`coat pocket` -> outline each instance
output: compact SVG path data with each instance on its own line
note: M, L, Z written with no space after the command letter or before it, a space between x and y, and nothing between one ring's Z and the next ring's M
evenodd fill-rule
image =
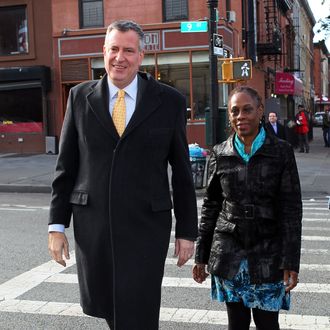
M87 192L79 191L73 191L70 196L70 203L80 205L87 205L88 199L88 194Z
M172 202L170 197L166 198L163 198L153 199L151 203L152 209L152 211L156 212L161 211L171 210L172 208Z

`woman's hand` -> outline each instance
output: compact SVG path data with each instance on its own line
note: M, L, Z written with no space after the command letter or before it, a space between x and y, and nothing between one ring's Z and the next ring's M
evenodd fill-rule
M204 282L209 275L206 271L206 265L204 264L195 264L193 268L193 278L197 283L201 283Z
M298 274L298 273L294 271L286 270L284 270L284 285L286 286L285 291L287 292L291 291L295 286L296 288L298 281L299 283Z

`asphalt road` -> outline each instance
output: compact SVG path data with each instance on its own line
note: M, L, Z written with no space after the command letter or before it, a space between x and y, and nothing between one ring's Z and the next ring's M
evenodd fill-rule
M49 194L30 194L0 193L0 329L23 330L101 329L108 329L103 320L83 316L79 308L79 296L73 252L70 266L64 269L50 261L47 249L47 223ZM292 296L292 308L289 313L281 313L281 329L330 329L330 262L329 258L330 242L330 212L327 208L327 199L318 194L314 201L311 195L308 200L304 200L303 238L300 283ZM178 269L173 258L173 245L171 243L167 259L163 289L160 330L217 330L226 329L225 305L210 301L208 284L201 286L191 280L191 264ZM66 230L72 250L74 250L72 230ZM202 202L199 197L199 207Z

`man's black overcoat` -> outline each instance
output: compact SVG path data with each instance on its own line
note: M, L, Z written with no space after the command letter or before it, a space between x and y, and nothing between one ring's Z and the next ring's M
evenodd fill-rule
M153 330L158 329L161 284L171 231L172 206L176 217L175 231L178 238L195 239L197 234L196 202L185 132L186 116L185 98L174 89L157 82L149 75L139 73L136 109L123 135L119 138L110 115L107 76L99 81L84 82L71 89L61 135L60 148L53 187L49 224L63 224L68 228L72 214L75 239L75 247L82 308L86 314L98 317L111 318L115 317L116 330ZM168 162L172 168L173 199L170 193L168 177Z

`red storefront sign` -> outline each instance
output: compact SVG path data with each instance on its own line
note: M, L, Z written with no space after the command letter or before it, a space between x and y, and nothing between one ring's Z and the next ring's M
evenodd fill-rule
M302 81L293 75L289 73L285 73L277 72L275 78L275 92L276 94L297 95L302 95L303 93L303 86Z

